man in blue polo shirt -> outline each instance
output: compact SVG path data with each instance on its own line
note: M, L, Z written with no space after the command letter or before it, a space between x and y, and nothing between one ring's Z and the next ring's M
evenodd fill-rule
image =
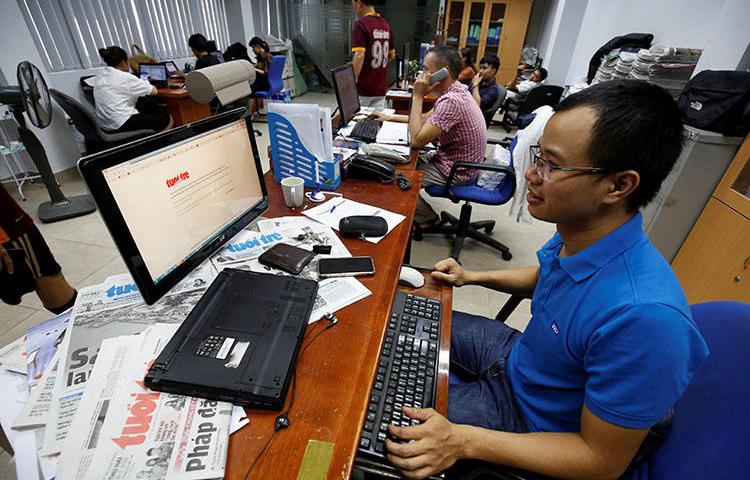
M682 147L682 125L676 104L665 90L645 82L629 80L602 83L570 96L558 105L533 153L534 162L527 172L529 212L537 219L555 223L558 231L537 253L539 266L490 272L465 271L453 258L438 262L432 276L457 286L480 285L513 294L532 296L532 317L523 335L499 322L457 312L452 322L451 369L465 381L450 387L448 419L429 409L403 409L407 415L423 422L420 426L388 428L391 434L411 442L386 441L389 459L407 478L421 478L446 469L461 459L474 459L511 466L559 478L617 478L626 470L650 429L666 415L685 390L696 369L708 355L707 347L691 318L687 301L670 267L642 231L642 217L638 210L653 198L678 157Z

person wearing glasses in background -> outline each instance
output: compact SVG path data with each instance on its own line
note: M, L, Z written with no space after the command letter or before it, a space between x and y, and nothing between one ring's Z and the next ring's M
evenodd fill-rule
M557 478L618 478L635 459L656 446L644 440L652 426L663 424L708 353L707 345L693 322L687 301L673 271L643 232L640 209L653 198L681 152L683 129L677 104L665 90L643 81L625 80L597 84L560 102L546 125L538 146L532 147L533 163L527 170L529 213L539 220L555 223L558 231L537 253L538 265L487 272L466 270L452 258L436 263L432 277L455 286L480 285L500 291L532 298L530 322L523 334L497 321L466 314L453 315L450 370L464 381L450 387L447 419L431 409L404 409L405 415L423 422L415 427L389 427L389 434L407 441L401 444L387 439L388 458L407 478L422 478L447 469L460 460L477 460L510 466ZM453 468L467 467L463 461Z

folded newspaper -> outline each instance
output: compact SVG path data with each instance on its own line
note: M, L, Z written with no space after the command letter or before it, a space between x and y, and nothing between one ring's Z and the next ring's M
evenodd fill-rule
M149 326L159 322L179 325L187 316L210 283L215 279L216 271L208 260L152 306L145 303L131 277L126 274L110 277L101 284L81 289L75 303L66 335L60 348L62 352L59 369L63 372L57 375L42 454L49 455L60 452L63 440L67 437L71 421L80 401L97 357L99 348L104 339L116 336L140 333Z
M82 400L72 423L71 432L64 444L57 472L57 479L204 479L223 478L225 470L232 405L228 403L152 391L142 384L146 372L179 326L172 324L156 324L139 335L121 336L108 339L102 343L98 358Z

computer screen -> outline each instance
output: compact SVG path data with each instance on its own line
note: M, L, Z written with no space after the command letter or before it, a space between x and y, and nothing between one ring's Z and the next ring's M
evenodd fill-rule
M262 201L261 176L257 170L245 122L240 120L223 127L103 170L102 174L153 281L157 284L176 268L215 239L231 224L247 211Z
M79 170L124 261L145 301L150 304L156 301L268 208L268 197L251 123L245 108L239 108L81 158L78 163Z
M159 81L167 81L167 71L165 65L153 64L140 64L140 74L142 79L145 74L148 80Z
M331 73L333 78L341 119L341 124L342 127L349 123L352 119L360 110L360 106L354 74L353 68L351 64L347 64L333 69Z
M162 63L165 67L169 75L172 75L178 72L178 69L176 65L173 61L167 61Z

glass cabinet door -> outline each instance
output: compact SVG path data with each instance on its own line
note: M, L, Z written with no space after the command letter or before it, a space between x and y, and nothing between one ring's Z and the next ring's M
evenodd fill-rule
M471 50L475 65L477 67L479 58L478 56L484 48L484 34L483 23L485 12L485 2L472 2L470 6L465 46Z
M500 43L506 9L506 3L491 3L490 16L488 25L486 47L487 53L492 53L499 56Z
M447 45L458 48L461 40L462 25L464 14L464 3L460 1L450 1L448 8L448 14L446 18L445 36Z

